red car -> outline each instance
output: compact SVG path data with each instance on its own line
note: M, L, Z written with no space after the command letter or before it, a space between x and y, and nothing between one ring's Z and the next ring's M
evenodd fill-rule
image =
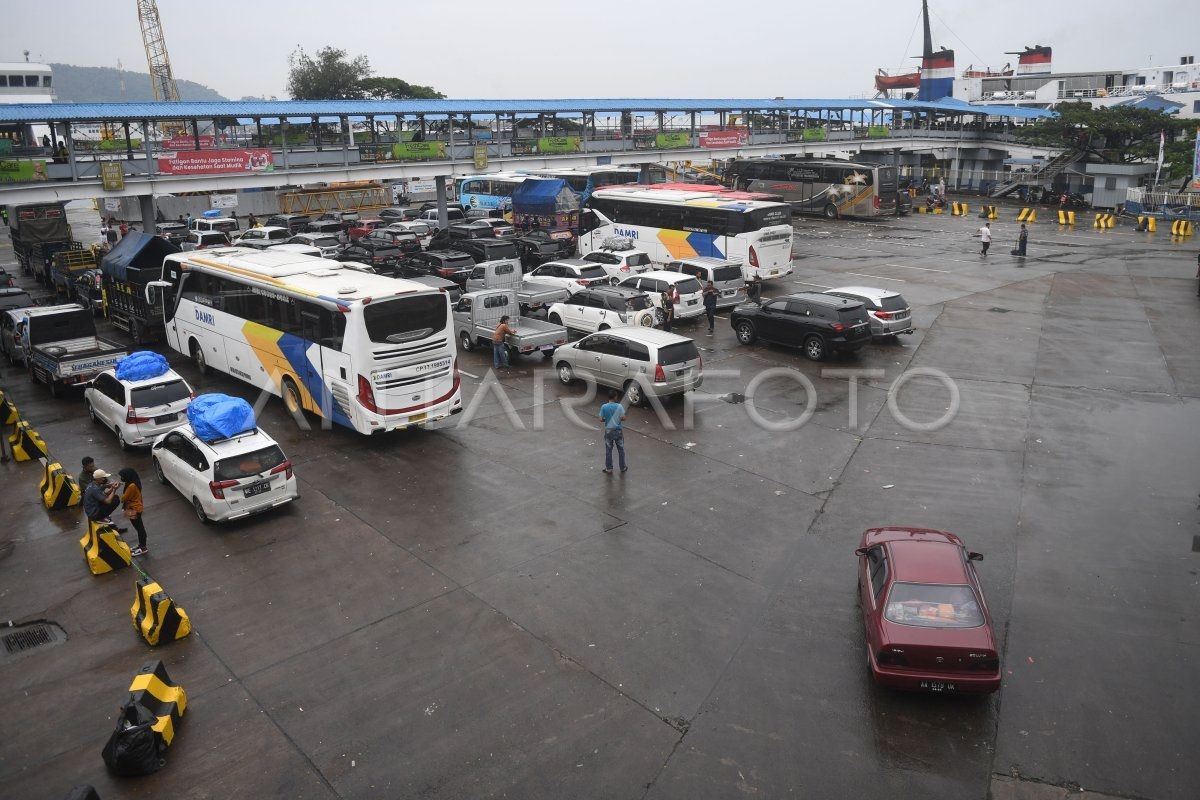
M348 228L347 233L350 240L355 241L365 236L373 230L382 227L386 224L384 220L378 219L361 219L356 222L354 226Z
M952 533L928 529L892 527L865 530L856 553L859 557L859 589L867 643L868 660L874 681L886 687L916 691L941 692L992 692L999 688L1001 680L999 660L991 620L973 563L984 558L980 553L968 552L960 538Z

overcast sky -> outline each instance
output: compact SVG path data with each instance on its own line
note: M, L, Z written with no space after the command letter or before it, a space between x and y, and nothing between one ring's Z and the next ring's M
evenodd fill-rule
M175 77L201 82L234 99L247 95L286 97L287 55L299 45L311 52L327 44L368 56L375 73L432 86L455 98L622 97L845 97L870 92L875 68L910 68L920 51L919 0L862 0L818 3L793 0L609 0L587 3L558 0L511 0L495 3L453 3L434 0L296 0L230 4L158 0ZM1009 0L1004 3L932 0L934 45L955 48L957 68L983 64L998 68L1011 58L1003 53L1037 43L1053 46L1055 71L1079 71L1174 63L1200 47L1184 3L1153 2ZM75 0L34 3L1 0L0 60L21 60L21 50L30 49L32 60L115 67L119 59L127 69L147 70L133 0L100 4Z

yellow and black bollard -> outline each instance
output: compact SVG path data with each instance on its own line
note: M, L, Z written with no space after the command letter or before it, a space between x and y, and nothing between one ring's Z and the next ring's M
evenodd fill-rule
M32 460L38 458L49 458L48 448L37 432L31 428L30 423L25 420L20 420L16 425L14 433L10 435L9 440L12 449L14 460L19 462Z
M161 661L152 661L145 664L134 677L129 688L130 700L146 709L156 718L151 727L165 749L173 743L176 730L187 707L187 696L183 687L173 683Z
M129 566L132 560L132 555L128 544L124 542L116 528L112 524L88 520L88 532L80 540L80 545L83 550L85 559L92 574L99 575Z
M56 462L51 462L46 458L39 458L45 469L39 488L43 503L48 510L58 510L79 505L81 501L81 492L74 479Z
M19 414L15 405L1 389L0 391L0 425L6 425L15 424L19 418Z
M178 606L174 602L157 583L148 577L143 577L135 582L135 600L130 612L134 625L148 644L154 646L186 637L191 631L190 619L184 610Z

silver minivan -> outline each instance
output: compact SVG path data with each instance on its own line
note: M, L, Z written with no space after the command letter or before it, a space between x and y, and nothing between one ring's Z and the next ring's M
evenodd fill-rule
M647 394L662 398L699 388L703 381L703 363L694 342L690 338L652 328L627 326L613 328L586 336L578 341L558 347L552 355L559 381L567 385L580 378L590 378L600 385L623 390L632 405L642 405Z
M717 308L727 308L741 304L746 299L745 290L746 284L742 269L742 262L737 260L728 260L711 257L696 257L670 261L662 268L666 271L680 272L698 279L702 287L711 280L719 293L717 303Z

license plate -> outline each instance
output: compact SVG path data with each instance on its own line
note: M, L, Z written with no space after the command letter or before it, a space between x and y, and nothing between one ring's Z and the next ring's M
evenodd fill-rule
M419 423L425 421L427 417L427 413L422 413L411 416L408 420L408 424L414 424Z
M736 290L727 290L722 293L725 297L733 296L736 294Z
M780 270L771 270L769 274L771 275L769 276L776 276L780 274Z
M177 421L178 418L178 414L174 413L172 414L164 415L155 417L153 421L156 424L160 424Z
M551 344L546 344L539 346L538 350L546 351L555 349L555 346Z
M245 497L252 497L266 492L270 490L270 482L267 481L257 483L248 485L243 488Z
M696 300L688 300L686 305L692 306L697 304L699 302Z
M935 692L950 691L955 691L955 686L953 683L941 681L920 681L920 688Z

